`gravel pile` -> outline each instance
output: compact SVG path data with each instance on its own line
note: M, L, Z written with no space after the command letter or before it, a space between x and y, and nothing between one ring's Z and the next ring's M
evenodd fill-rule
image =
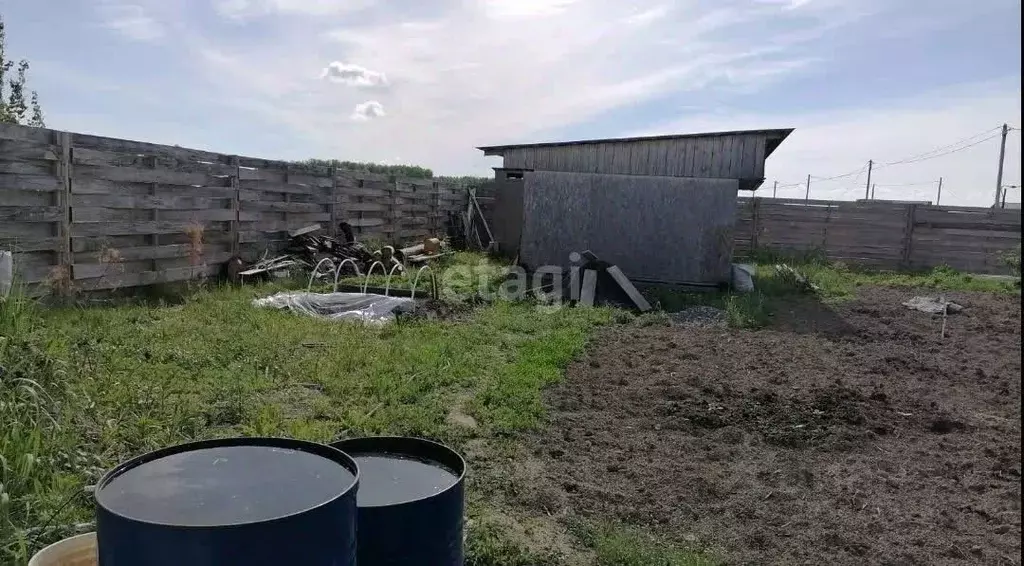
M669 317L674 325L690 327L705 327L726 325L727 321L727 316L724 310L708 306L695 306L679 312L669 314Z

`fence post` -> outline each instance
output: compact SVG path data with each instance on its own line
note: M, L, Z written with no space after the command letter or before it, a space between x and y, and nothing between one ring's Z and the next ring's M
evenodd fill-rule
M753 258L758 248L759 221L760 201L761 201L760 197L752 197L752 210L751 225L750 248L750 253Z
M824 225L821 246L822 252L827 260L828 257L828 236L829 226L834 206L838 206L831 202L830 201L826 209L826 217Z
M337 233L338 220L337 213L338 185L336 175L336 170L335 166L330 166L328 170L332 183L331 183L329 207L330 226L328 232L330 236L335 237Z
M901 268L906 269L910 267L910 261L912 253L913 234L916 215L916 209L918 205L914 204L906 204L905 224L903 234L903 248L902 253Z
M61 283L66 283L70 290L70 283L73 279L72 269L73 263L73 251L71 243L72 231L72 213L71 209L72 181L72 134L68 132L54 131L54 141L58 151L56 172L60 187L57 193L57 204L61 211L61 220L58 227L59 246L58 263L60 271Z
M397 177L393 176L389 176L390 189L389 210L388 218L391 225L391 244L396 245L401 245L401 236L399 228L399 192L398 188L399 184Z
M238 257L240 252L240 210L241 206L240 202L240 158L236 155L230 157L230 165L233 169L232 173L229 177L230 185L232 189L232 207L234 219L230 224L231 252L232 257Z
M431 201L429 207L429 222L430 236L434 237L438 237L441 230L440 207L440 185L437 181L433 181L432 186Z
M154 155L149 155L144 158L145 166L151 170L157 170L157 157ZM148 236L149 245L156 249L160 244L160 239L159 234L155 233ZM159 192L159 183L148 183L148 191L149 195L155 197ZM153 208L150 212L148 220L152 220L155 224L160 221L160 214L159 209ZM158 260L154 257L150 263L150 269L155 272L158 271ZM135 218L134 210L131 217Z

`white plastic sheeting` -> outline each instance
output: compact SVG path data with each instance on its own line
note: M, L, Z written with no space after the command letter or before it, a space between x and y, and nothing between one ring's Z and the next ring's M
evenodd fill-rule
M285 309L310 316L332 320L350 320L376 325L387 324L395 319L395 311L411 308L415 302L412 298L386 296L376 294L335 292L337 293L313 293L301 292L282 292L263 298L254 299L252 304L257 307L268 308Z
M947 313L951 314L960 312L964 307L956 303L948 301L941 297L916 296L902 303L906 307L926 313L935 315Z
M735 290L745 293L754 291L754 286L753 277L756 273L756 266L747 264L732 264L732 285Z

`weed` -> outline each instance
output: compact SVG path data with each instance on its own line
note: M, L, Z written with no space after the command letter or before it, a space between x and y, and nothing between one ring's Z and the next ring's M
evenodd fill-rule
M1020 244L1018 244L1015 249L1009 250L1001 254L1000 259L1005 266L1009 268L1011 274L1021 278L1021 260L1022 248Z
M575 523L572 528L584 545L595 550L598 566L713 566L719 563L705 553L667 544L654 537L627 526L606 524L598 526Z
M483 517L474 517L467 528L466 555L465 566L553 566L560 564L558 557L539 553L514 542L506 531L507 527L496 522L490 521Z
M724 301L729 325L738 328L746 328L751 329L763 327L770 322L771 310L763 292L755 291L750 293L727 295Z

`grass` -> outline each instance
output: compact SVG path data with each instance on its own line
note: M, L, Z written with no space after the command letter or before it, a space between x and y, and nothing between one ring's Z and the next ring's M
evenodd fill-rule
M580 536L586 545L594 550L598 566L714 566L718 562L704 553L687 549L682 549L667 545L650 535L627 526L618 526L602 525L597 527L583 528Z
M860 287L869 286L901 287L923 289L931 292L954 291L970 291L1013 294L1020 294L1020 280L1014 281L962 273L946 266L941 266L925 272L892 272L861 270L839 263L831 263L816 258L812 255L793 258L777 258L763 255L754 258L764 263L755 263L757 273L754 278L755 292L743 294L722 292L686 293L668 289L657 289L652 292L653 298L667 311L672 312L699 305L708 305L725 310L730 326L741 328L760 328L768 325L774 312L785 302L808 293L784 271L780 273L774 266L782 264L791 266L817 288L813 295L825 303L853 299Z
M383 433L433 437L459 446L471 436L498 436L539 426L543 415L540 388L559 379L566 364L582 350L593 328L612 319L609 309L568 309L552 313L528 303L498 302L476 310L459 321L409 320L379 328L333 323L250 306L251 299L279 289L266 286L258 288L215 288L194 293L175 305L126 304L110 307L42 309L18 295L0 305L0 468L0 563L22 564L38 546L71 534L74 524L91 520L91 507L82 490L116 462L156 448L195 439L240 435L267 435L326 441L339 437ZM456 404L478 422L476 431L449 424L446 418Z
M334 323L250 306L251 299L283 289L279 284L256 287L195 289L166 304L157 298L105 307L41 307L17 292L0 304L0 564L23 564L39 546L74 533L76 524L91 521L93 509L82 491L115 463L149 450L189 440L238 435L284 436L320 441L365 434L406 434L439 439L461 448L475 439L514 441L515 433L542 426L542 388L560 379L567 364L581 352L596 326L612 323L657 324L665 313L637 316L609 309L547 309L528 303L492 302L455 321L409 320L379 328ZM1020 292L1014 285L940 269L924 274L868 273L812 261L797 267L819 290L821 300L845 300L861 285L901 285L936 289ZM672 566L710 563L703 555L663 545L630 528L601 526L578 531L579 538L602 566ZM744 295L656 293L666 311L704 303L724 308L733 327L762 327L780 302L797 293L792 283L761 264L756 281L758 292ZM560 563L510 539L501 527L482 521L469 528L467 564L474 566L546 565ZM463 293L493 290L500 281L500 265L471 254L458 254L441 265L448 288ZM455 408L475 418L475 430L447 420ZM470 516L479 516L489 497L482 491L471 499Z

